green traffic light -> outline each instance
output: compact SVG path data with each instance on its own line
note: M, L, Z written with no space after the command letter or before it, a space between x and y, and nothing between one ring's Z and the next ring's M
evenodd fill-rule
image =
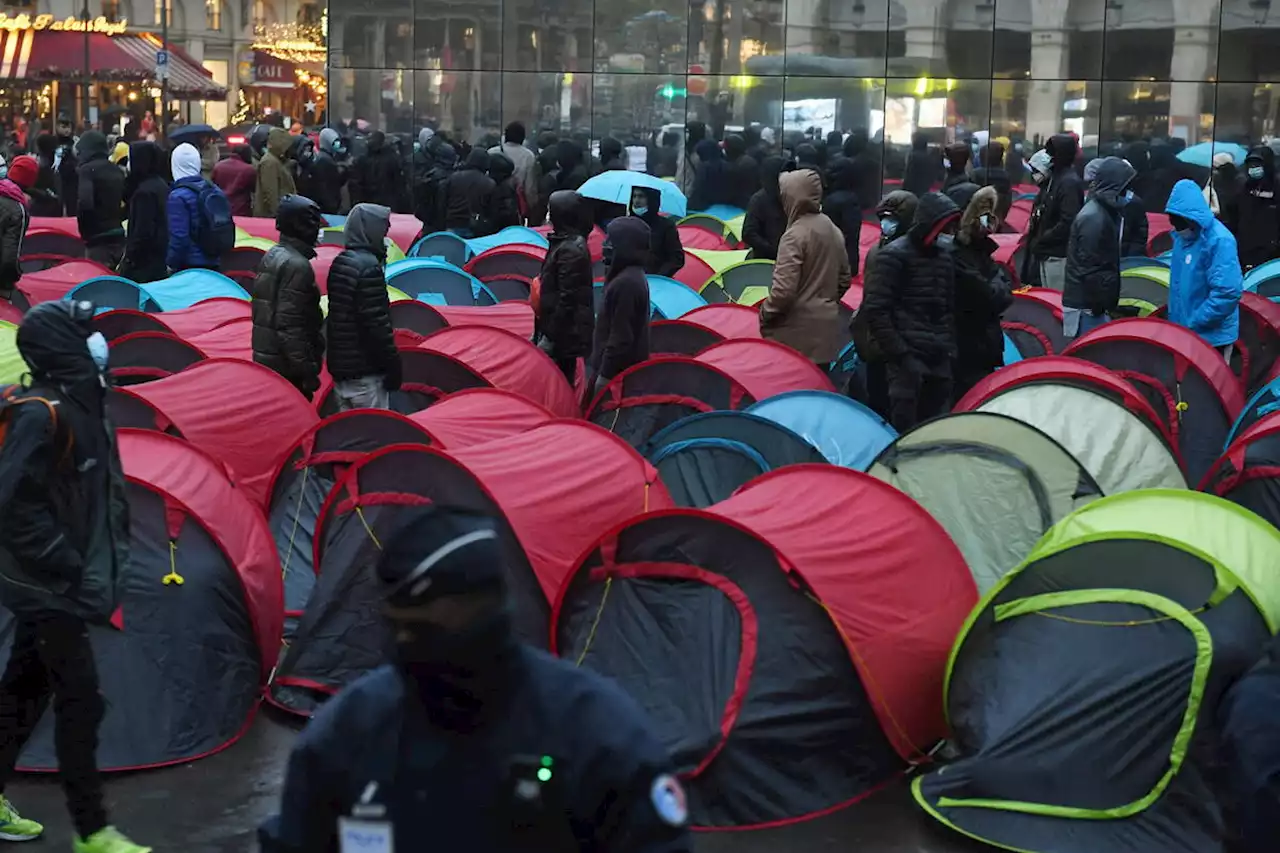
M537 775L538 780L543 783L551 781L552 776L552 771L545 767L538 770Z
M543 768L551 768L554 764L554 759L548 755L543 755L540 762Z

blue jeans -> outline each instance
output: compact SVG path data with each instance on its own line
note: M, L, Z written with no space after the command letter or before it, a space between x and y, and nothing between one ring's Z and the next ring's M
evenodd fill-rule
M1063 307L1063 324L1064 336L1069 340L1082 336L1108 322L1109 318L1106 314L1096 316L1090 311L1086 309L1076 309Z

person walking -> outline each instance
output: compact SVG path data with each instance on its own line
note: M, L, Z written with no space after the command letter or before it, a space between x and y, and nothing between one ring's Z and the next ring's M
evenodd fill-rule
M760 189L755 192L748 203L742 231L743 241L750 250L752 259L775 260L782 236L786 229L787 218L780 199L779 178L788 164L783 158L777 155L770 155L765 157L761 165Z
M901 435L919 423L947 411L952 389L952 360L958 355L955 337L955 262L953 250L961 212L948 197L940 193L927 193L919 198L911 228L876 252L874 262L869 265L864 297L858 316L864 316L867 327L886 363L891 424Z
M31 214L36 217L60 217L64 215L63 202L59 194L57 173L54 168L56 145L53 135L46 133L40 133L35 140L38 165L38 174L36 183L29 193L32 203Z
M252 152L248 145L241 144L233 147L229 156L219 161L213 168L211 180L227 196L233 216L246 217L253 215L253 195L257 179L256 172L252 164Z
M340 163L343 153L342 140L338 132L332 128L325 128L319 134L319 148L313 159L306 167L306 172L313 195L307 196L315 201L323 214L337 215L342 209L342 194L346 181L346 170Z
M393 649L389 663L369 673L327 702L299 737L286 769L279 814L266 821L258 835L263 853L334 853L351 850L350 834L359 831L367 850L415 850L425 838L446 849L551 853L692 853L686 799L669 756L639 706L611 681L522 643L515 630L507 578L510 572L499 519L445 505L418 508L387 539L374 571Z
M64 113L58 115L50 156L52 170L55 176L57 194L61 201L61 211L56 215L69 217L77 216L79 196L79 156L77 141L74 135L70 117ZM103 159L107 159L104 152Z
M265 255L260 263L252 290L252 347L254 361L267 367L285 378L310 401L320 387L320 375L324 362L324 318L312 260L316 255L315 246L325 221L318 205L312 200L298 194L283 198L275 222L281 238Z
M1269 145L1259 145L1249 151L1233 197L1226 208L1225 222L1237 241L1240 265L1246 272L1254 267L1280 256L1280 184L1277 180L1274 153Z
M290 169L286 162L293 138L284 128L272 127L267 134L266 148L257 165L253 212L256 217L274 218L279 210L280 201L284 196L296 194L297 188Z
M607 272L602 307L596 319L590 363L594 392L597 396L612 379L629 368L649 358L649 321L651 310L645 263L650 252L651 236L649 227L641 216L617 217L608 225L606 249Z
M1005 269L992 258L999 245L989 236L998 230L1000 223L996 212L999 205L998 191L988 185L975 191L963 214L957 234L955 250L955 315L957 354L953 367L952 403L958 402L965 394L1004 363L1004 338L1001 322L1002 314L1013 304L1012 285Z
M550 246L541 268L537 326L540 346L557 365L572 387L576 379L577 360L590 354L595 324L592 262L585 238L585 230L589 222L588 204L574 191L558 191L552 195L549 207L553 230L548 238Z
M128 178L134 189L129 197L127 231L124 256L120 266L121 275L138 283L154 282L167 277L167 252L169 245L168 202L171 187L165 176L164 154L154 142L140 141L131 144L129 157L130 171Z
M78 170L77 177L78 199L75 212L81 238L86 245L86 257L112 270L117 268L123 255L126 235L123 227L125 172L108 160L109 150L107 138L100 131L87 131L77 145Z
M331 267L328 282L329 311L327 318L327 363L340 407L344 410L359 408L391 409L390 393L399 390L402 379L401 361L395 343L385 276L386 240L390 225L390 209L384 206L358 203L348 216L345 226L345 250L336 257Z
M38 174L38 164L30 156L19 156L14 159L5 178L0 179L0 299L12 300L15 288L22 276L21 259L23 241L30 222L30 204L27 191L34 183Z
M166 262L171 273L194 268L220 270L222 256L235 246L235 228L229 201L219 188L202 178L200 155L192 145L183 142L174 151L170 160L174 183L169 193L167 206L169 236Z
M1239 334L1239 304L1243 287L1243 277L1236 240L1226 226L1214 217L1198 184L1186 179L1177 182L1171 191L1166 210L1174 230L1169 289L1168 319L1191 330L1222 353L1229 363Z
M852 274L843 233L821 210L822 180L816 171L806 169L782 174L779 180L781 201L787 216L787 228L780 242L769 294L759 308L761 337L786 345L807 357L825 371L839 353L839 302L851 284Z
M1079 144L1072 134L1060 134L1051 137L1044 150L1049 159L1049 170L1040 169L1035 155L1032 159L1032 166L1040 187L1028 228L1027 253L1033 264L1032 274L1035 278L1024 277L1024 283L1038 282L1042 286L1061 291L1065 288L1066 255L1072 223L1084 204L1084 182L1074 166Z
M95 756L104 708L88 625L107 625L117 605L118 583L128 561L129 529L124 479L106 404L107 341L93 328L94 304L67 300L38 304L27 313L17 333L17 347L30 371L30 386L6 392L0 413L6 428L0 453L0 602L15 618L8 662L0 681L0 838L13 841L33 840L43 833L41 824L21 816L2 792L37 724L52 701L54 740L60 778L75 829L75 853L149 853L149 849L131 842L110 825Z

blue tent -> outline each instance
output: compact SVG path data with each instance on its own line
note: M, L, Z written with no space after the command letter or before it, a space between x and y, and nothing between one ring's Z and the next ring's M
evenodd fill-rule
M414 298L426 293L440 293L449 305L493 305L498 301L486 285L465 271L449 263L433 258L410 258L387 265L386 270L387 284Z
M745 214L745 210L726 204L716 204L703 211L689 211L705 214L717 218L727 223Z
M1280 277L1280 259L1273 259L1257 266L1250 270L1244 277L1244 290L1258 292L1260 285L1274 278Z
M649 274L648 278L652 314L662 319L677 319L686 313L707 304L705 298L685 285L673 279Z
M1121 269L1125 270L1146 267L1169 267L1168 258L1162 256L1158 258L1154 258L1146 256L1129 256L1121 259Z
M1280 410L1280 377L1268 383L1260 389L1249 399L1228 435L1224 445L1224 450L1229 447L1242 433L1255 423L1268 415Z
M1023 360L1022 354L1009 336L1006 333L1003 337L1004 344L1003 363L1007 366Z
M474 256L494 247L516 244L525 244L538 246L545 249L549 247L549 243L545 236L530 228L519 226L510 226L495 234L483 237L473 238L466 241Z
M234 298L248 301L251 297L239 284L218 272L202 269L188 269L159 281L148 283L145 289L162 311L185 309L205 300L215 298Z
M783 393L757 403L746 410L750 414L765 418L788 428L817 448L830 463L857 470L865 470L883 450L897 438L896 431L871 409L847 397L829 392L805 390Z
M128 279L112 275L102 275L86 280L69 292L65 298L72 300L87 300L93 302L99 312L112 309L127 309L151 312L162 310L160 305L151 296L147 289Z
M459 267L463 266L474 256L467 241L450 232L436 232L423 237L413 244L407 254L409 258L431 258L438 259Z

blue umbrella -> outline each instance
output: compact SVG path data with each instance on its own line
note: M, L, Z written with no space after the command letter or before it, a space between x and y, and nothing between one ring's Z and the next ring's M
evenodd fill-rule
M577 192L584 197L628 206L632 191L636 187L651 189L660 192L660 212L679 217L686 215L687 209L687 199L675 184L643 173L624 170L615 170L605 172L590 179L581 185Z
M1237 165L1243 163L1247 155L1247 150L1238 144L1226 142L1206 142L1190 146L1177 154L1177 159L1189 164L1206 168L1212 168L1212 160L1215 155L1221 153L1229 153Z

